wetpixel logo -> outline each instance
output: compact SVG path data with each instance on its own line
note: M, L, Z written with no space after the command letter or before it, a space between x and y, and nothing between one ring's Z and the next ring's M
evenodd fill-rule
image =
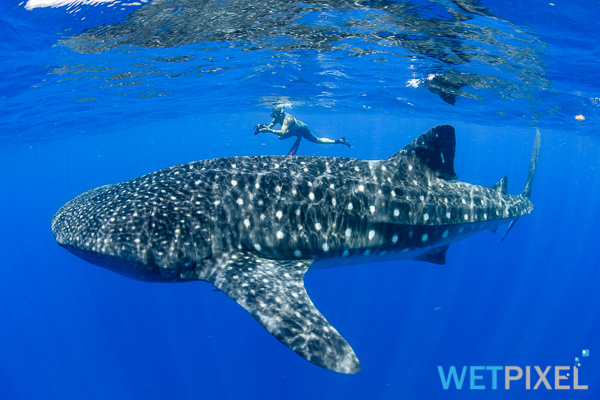
M588 385L579 383L579 367L581 367L580 359L576 356L575 365L571 366L547 366L542 369L540 366L527 366L523 368L518 366L463 366L460 371L454 366L450 366L446 371L442 366L438 366L438 371L443 389L447 390L452 387L457 389L482 390L490 389L497 390L499 385L504 384L504 389L508 390L512 388L524 388L528 390L537 390L543 386L547 389L564 390L588 390ZM582 353L582 357L589 357L589 350L585 349Z

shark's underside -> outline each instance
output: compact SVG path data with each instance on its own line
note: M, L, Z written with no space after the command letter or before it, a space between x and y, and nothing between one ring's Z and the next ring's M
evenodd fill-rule
M351 374L360 371L360 364L351 347L314 306L304 288L303 276L316 259L315 268L388 260L413 259L443 264L449 244L485 230L494 230L503 223L512 223L533 210L530 196L539 150L540 136L537 132L526 188L520 195L507 195L506 177L490 188L458 182L454 169L455 134L452 126L442 125L428 131L391 157L378 161L341 158L284 156L238 157L193 162L158 171L127 182L109 185L88 191L67 203L53 216L52 229L58 243L74 254L90 262L138 280L168 282L200 280L210 282L243 307L277 339L310 362L331 370Z

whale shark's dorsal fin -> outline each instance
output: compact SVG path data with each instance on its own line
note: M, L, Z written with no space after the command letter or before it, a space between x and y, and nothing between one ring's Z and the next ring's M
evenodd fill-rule
M422 134L397 154L409 155L414 154L422 164L426 166L436 173L438 177L447 180L455 180L458 178L454 170L455 149L456 145L455 132L454 128L449 125L439 125ZM395 154L392 158L396 157Z
M265 259L250 253L239 252L234 254L226 253L219 257L212 268L204 268L197 274L197 278L211 283L241 306L278 340L311 363L333 371L349 374L360 372L361 366L352 348L315 307L306 292L302 278L314 260L281 260Z
M492 190L494 190L503 195L507 195L507 184L508 178L509 177L505 176L498 182L489 188Z

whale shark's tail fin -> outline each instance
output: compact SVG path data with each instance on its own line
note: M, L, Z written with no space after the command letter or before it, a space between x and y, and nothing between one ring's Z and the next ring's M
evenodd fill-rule
M529 172L527 180L526 185L521 195L525 197L530 198L534 178L538 161L541 138L541 135L539 129L536 129L536 135L533 148L531 157L530 162Z
M533 182L537 166L539 156L539 152L541 140L541 135L539 129L536 129L536 134L530 162L529 172L525 187L520 196L530 199ZM519 217L511 222L509 226L501 239L502 242L507 235L514 226L519 219Z

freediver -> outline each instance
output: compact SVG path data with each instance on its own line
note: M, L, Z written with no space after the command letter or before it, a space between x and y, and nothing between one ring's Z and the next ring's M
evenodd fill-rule
M341 144L352 147L345 137L334 140L327 138L318 137L312 133L308 125L298 120L290 114L285 112L285 106L280 104L274 107L271 112L272 122L268 125L262 124L255 126L255 135L262 132L267 132L272 133L278 136L280 140L287 139L295 135L297 138L288 155L293 155L297 152L301 139L304 138L313 143L326 144ZM281 124L281 130L273 130L272 127L277 124Z

